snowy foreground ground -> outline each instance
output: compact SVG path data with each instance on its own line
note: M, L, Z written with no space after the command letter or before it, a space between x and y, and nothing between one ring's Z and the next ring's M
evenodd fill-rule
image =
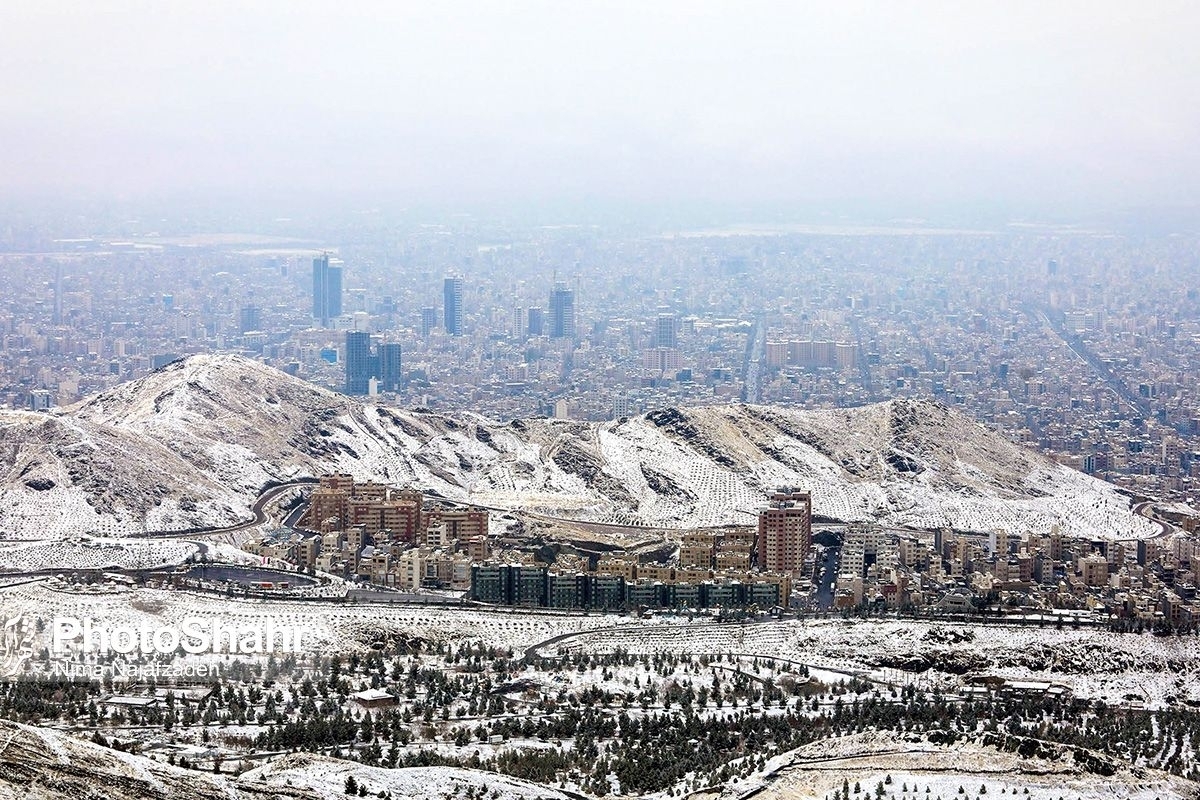
M309 754L291 754L236 777L192 772L73 739L63 733L0 722L0 799L46 800L73 797L137 800L165 797L234 800L266 799L322 800L344 797L347 777L366 790L366 796L436 800L471 797L511 800L530 798L557 800L580 796L490 772L444 767L385 769ZM888 734L864 733L816 743L774 758L763 773L719 792L695 793L692 798L729 800L753 794L762 800L824 800L849 786L852 797L897 800L1022 797L1032 800L1182 800L1196 797L1196 784L1152 770L1124 771L1105 777L1081 772L1070 759L1025 758L971 743L941 746Z
M103 594L55 588L42 582L0 588L0 608L6 619L20 617L50 625L55 617L89 618L113 626L149 627L179 626L188 617L218 619L223 626L240 627L263 625L269 620L276 627L300 627L303 631L304 650L314 653L345 652L368 647L372 642L395 638L453 642L486 642L520 650L556 636L612 626L635 625L640 621L628 617L477 610L403 605L332 603L313 601L271 601L225 597L184 591L152 589L117 589Z
M52 569L68 570L111 569L138 569L159 568L178 565L199 551L199 546L193 542L178 540L114 539L85 537L0 545L0 569L24 572Z
M891 733L869 732L816 742L775 758L764 775L752 778L740 787L707 797L737 798L758 787L764 787L757 800L825 800L849 787L851 798L897 800L993 800L1013 796L1033 800L1171 800L1195 797L1195 783L1153 770L1123 771L1108 777L1082 772L1067 753L1057 758L1025 757L969 742L940 746L915 737L907 738Z
M1155 709L1174 702L1200 702L1200 647L1194 638L1110 633L1102 630L1047 627L945 624L910 621L849 621L837 619L736 624L646 625L577 635L551 647L593 652L610 652L619 648L633 653L674 652L736 653L788 659L814 666L856 672L873 679L954 693L966 675L989 675L1011 679L1048 681L1068 687L1077 698Z
M183 798L205 800L319 800L345 797L346 778L352 776L358 786L366 787L371 798L387 792L396 800L445 800L477 795L495 800L519 800L523 798L566 799L564 793L494 773L444 767L398 769L370 768L357 763L307 754L292 754L237 777L198 773L77 740L63 733L0 721L0 800L58 800L87 797L93 800L148 800L152 798Z
M394 639L479 643L521 651L548 642L540 651L548 656L562 650L602 653L621 649L631 653L737 654L766 656L854 674L890 684L914 684L923 689L955 693L968 675L1061 683L1078 698L1149 709L1200 701L1200 648L1193 637L1156 637L1149 634L1118 634L1089 628L943 624L913 621L779 620L740 624L670 617L650 621L615 615L558 614L515 609L496 610L304 601L243 600L183 591L120 588L99 595L35 582L0 588L0 609L6 620L18 617L49 627L55 617L91 618L112 625L151 626L180 625L188 617L216 618L226 625L246 626L264 624L302 628L304 648L316 653L345 652Z
M358 786L367 786L368 796L383 791L390 791L394 797L416 800L441 800L461 793L465 796L475 793L497 800L522 800L526 798L541 798L545 800L565 800L567 794L495 773L447 767L389 769L368 767L357 763L307 754L293 754L244 774L245 781L260 781L275 786L304 786L330 797L345 796L346 779L352 776Z
M1066 686L1077 696L1127 708L1180 708L1198 700L1200 650L1192 639L1111 634L1087 629L948 625L901 621L771 621L743 624L676 618L645 620L617 616L299 601L247 601L181 591L113 587L100 594L45 581L0 587L0 612L31 636L57 616L78 616L134 627L175 625L190 616L220 618L225 625L247 625L266 621L303 628L307 654L368 653L371 643L421 640L467 647L477 644L512 649L515 668L501 693L517 717L553 718L558 712L535 713L538 704L560 692L624 694L641 686L714 688L718 672L725 686L771 680L781 686L799 675L798 664L825 687L858 676L857 698L897 696L887 686L912 684L951 703L970 677L1036 678ZM897 800L1016 797L1071 800L1197 798L1195 784L1117 759L1108 777L1089 770L1073 748L1050 744L1032 755L1019 756L999 747L982 730L948 744L928 734L867 730L775 752L715 789L689 775L671 790L642 795L661 800L688 792L708 800L741 800L751 795L768 800L822 800L846 797ZM319 754L279 752L246 764L242 775L182 770L168 763L97 746L70 732L0 723L0 798L90 797L117 800L148 798L344 798L348 778L375 795L433 800L579 797L585 786L569 777L545 787L478 769L427 767L390 770ZM649 659L608 667L521 664L520 657L527 650L549 657L560 653L723 654L704 668ZM551 748L557 745L524 734L496 743L486 736L467 746L485 759L526 748ZM213 745L262 733L265 726L241 723L212 726ZM196 727L170 732L190 758L200 758L208 743ZM701 705L714 725L741 713L782 714L782 709ZM421 663L460 681L474 674L435 655ZM439 737L410 745L449 756L458 751L444 731ZM167 735L154 725L123 736L148 741ZM665 707L647 712L637 701L620 712L640 719ZM455 711L444 726L461 724ZM827 713L835 699L821 699Z

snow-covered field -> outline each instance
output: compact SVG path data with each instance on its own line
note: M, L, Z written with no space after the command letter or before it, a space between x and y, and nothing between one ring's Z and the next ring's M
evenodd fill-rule
M276 626L301 627L305 649L313 653L348 652L390 635L427 641L478 642L520 650L558 635L640 622L628 617L556 614L527 611L495 612L453 608L274 600L232 599L186 591L145 589L98 595L56 590L42 582L0 588L0 612L6 620L14 617L42 621L47 629L55 616L98 620L109 626L151 627L180 626L187 617L215 619L225 626L257 626L269 620Z
M302 786L332 797L344 795L347 777L353 777L357 785L366 787L368 796L375 797L381 792L391 792L393 797L415 800L442 800L460 796L477 796L500 800L525 800L529 798L542 798L546 800L566 800L567 796L559 791L496 773L445 767L425 767L394 769L369 767L353 762L301 753L286 756L244 774L243 780L266 783L272 786Z
M789 659L815 666L842 671L858 671L870 678L952 692L959 688L963 675L990 675L1016 680L1037 680L1063 684L1082 699L1102 699L1111 704L1137 703L1149 709L1187 701L1200 702L1200 651L1193 637L1156 637L1149 634L1120 634L1092 629L988 625L970 626L945 626L923 622L819 620L736 624L649 625L592 632L576 636L550 647L604 653L620 648L632 653L670 652L747 654Z
M1069 536L1136 538L1156 533L1156 525L1131 513L1129 502L1115 487L1053 463L939 404L904 399L855 409L807 411L740 405L658 411L617 422L595 424L558 420L494 422L466 413L456 418L361 404L237 355L205 355L190 358L54 414L0 412L0 438L13 445L14 460L0 474L0 538L49 538L83 534L132 535L148 530L233 525L248 517L248 507L265 483L336 471L435 491L452 498L590 521L679 528L747 523L774 487L788 484L813 491L815 514L847 521L874 521L893 526L1046 532L1056 524Z
M891 800L992 800L1015 795L1028 800L1179 800L1194 797L1198 787L1192 782L1152 770L1121 770L1111 776L1093 775L1080 768L1068 752L1056 759L1020 756L970 742L942 745L890 733L870 732L819 741L776 759L783 766L758 797L764 800L823 800L849 786L852 798ZM730 787L722 797L741 797L749 786ZM749 785L762 785L765 781L752 775ZM882 784L883 795L876 794Z
M1191 639L1112 634L1089 630L1023 627L940 625L921 622L818 620L734 624L678 619L650 621L604 615L574 616L524 611L494 612L466 609L311 602L233 600L181 591L134 589L87 595L33 583L0 588L0 619L20 619L26 632L56 616L79 616L132 627L178 624L186 617L216 617L232 627L270 620L305 629L305 650L312 654L360 652L378 638L449 642L459 649L478 643L511 648L517 658L526 647L562 636L542 649L547 654L563 649L588 652L736 654L709 661L648 660L572 666L520 665L502 690L519 718L533 712L544 697L599 689L619 697L651 685L707 689L719 678L727 688L737 673L781 685L801 677L794 664L814 665L811 678L829 684L856 673L891 684L912 681L953 694L961 679L959 673L1037 678L1067 685L1079 696L1128 703L1127 693L1148 707L1168 705L1168 696L1197 699L1199 652ZM735 800L758 788L767 800L824 800L848 785L857 800L868 800L882 784L884 800L985 799L1014 795L1045 800L1179 799L1196 797L1196 785L1146 768L1133 773L1122 766L1110 778L1089 774L1068 747L1022 758L986 744L982 730L970 741L936 745L922 735L870 731L828 739L774 757L761 769L718 791L697 793L696 798ZM16 745L0 749L0 772L57 776L60 765L72 763L70 796L88 796L81 788L88 779L120 783L124 792L105 794L112 799L169 796L242 798L264 796L264 785L289 789L291 798L342 797L348 776L370 793L435 800L472 796L512 800L525 797L563 798L565 793L486 772L443 768L387 770L310 754L289 754L240 776L188 773L139 757L95 747L57 732L0 724L0 738ZM469 745L486 758L504 749L558 746L524 737ZM467 675L468 664L426 651L427 666L450 674ZM254 737L262 725L222 725L215 740ZM203 749L199 728L169 735L189 754ZM728 719L758 708L705 706L702 714ZM443 733L431 750L448 755L461 754ZM371 680L364 671L353 677L353 690L367 688ZM446 726L466 718L449 706ZM57 796L34 791L21 796L35 800ZM183 788L184 775L194 775L195 786ZM641 715L636 702L621 713ZM166 736L157 724L145 732ZM765 714L785 712L774 705Z
M497 800L521 800L528 798L563 800L568 796L554 789L490 772L442 767L413 768L390 770L305 753L289 755L236 777L187 770L76 739L64 733L2 721L0 725L0 799L57 800L64 798L104 798L108 800L149 800L153 798L186 797L195 800L258 800L287 797L291 800L333 800L346 797L346 778L351 776L375 798L388 791L393 799L442 800L472 796Z
M1067 686L1077 697L1148 708L1200 702L1200 651L1192 638L1110 633L1102 630L1023 626L948 626L912 621L774 621L744 625L679 619L652 623L628 617L542 613L524 610L503 611L292 600L235 600L184 591L142 589L111 593L79 593L39 582L0 587L0 611L6 619L42 620L45 628L55 616L97 619L111 625L151 626L180 625L186 617L214 618L229 626L272 624L302 628L305 648L312 652L349 651L386 639L482 643L521 650L560 636L569 636L542 649L546 655L559 651L611 652L619 648L632 653L745 654L807 664L823 680L836 680L854 674L894 684L913 683L925 689L955 694L969 675L1045 681Z
M0 545L0 570L31 571L46 569L101 569L105 568L138 569L178 565L200 550L196 543L178 540L106 539L77 537L70 539Z
M104 797L113 800L142 800L172 796L214 800L245 800L275 796L303 800L333 800L344 796L347 778L366 788L366 796L439 800L468 797L516 800L531 798L562 800L570 796L556 789L489 772L443 767L424 767L389 770L307 753L289 754L235 777L187 770L75 739L58 731L0 722L0 735L6 745L0 750L0 797L28 800L58 800L63 797ZM1038 800L1182 800L1196 797L1197 784L1153 770L1120 769L1112 776L1093 775L1080 768L1070 754L1027 758L973 742L937 746L914 736L867 732L820 741L771 759L764 771L716 792L698 792L692 797L731 800L752 793L763 800L825 800L846 787L858 800L988 800L1010 796Z

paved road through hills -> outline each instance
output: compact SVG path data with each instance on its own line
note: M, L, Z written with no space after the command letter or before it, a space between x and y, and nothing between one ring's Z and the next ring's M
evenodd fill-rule
M268 489L261 493L251 506L251 519L233 525L221 527L197 528L182 530L147 531L139 535L146 538L193 538L200 536L222 535L247 529L261 524L268 519L264 510L269 503L283 493L297 488L311 486L318 482L316 478L300 478Z

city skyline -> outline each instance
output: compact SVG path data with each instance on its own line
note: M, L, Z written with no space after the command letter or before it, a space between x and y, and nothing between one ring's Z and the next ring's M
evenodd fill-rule
M262 0L48 0L0 6L0 535L0 795L23 797L452 800L985 800L1200 799L1200 54L1200 6L1180 0L835 2L760 0L468 0L441 4Z
M460 221L383 228L378 234L334 233L318 253L283 242L265 250L259 237L86 237L46 243L58 252L0 254L5 305L0 310L0 404L40 410L70 404L194 352L239 352L336 391L377 395L393 405L480 413L497 420L547 415L604 422L660 409L746 402L807 408L847 407L904 397L937 399L1068 465L1135 491L1195 502L1200 432L1194 387L1199 298L1192 287L1196 264L1188 237L1131 239L1108 233L1039 228L977 233L908 226L902 229L729 228L645 237L640 229L519 227ZM344 263L343 314L323 321L313 314L313 259L318 267ZM369 335L370 361L348 357L346 330ZM445 330L447 273L452 324L457 318L461 336Z

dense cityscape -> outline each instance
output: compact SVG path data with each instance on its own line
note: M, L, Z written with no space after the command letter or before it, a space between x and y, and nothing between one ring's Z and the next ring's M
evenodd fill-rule
M1200 18L1196 2L746 3L706 0L162 3L0 2L0 664L0 800L1200 800Z
M9 236L2 275L0 397L6 407L41 409L67 404L189 354L220 351L240 352L334 390L443 411L472 411L498 420L534 415L600 421L671 406L740 402L814 407L851 406L896 397L934 397L1077 469L1105 478L1138 494L1186 502L1192 498L1199 425L1195 396L1200 357L1195 243L1186 237L1150 239L1088 231L1024 229L990 232L854 228L698 230L661 235L622 234L595 227L503 228L464 218L452 223L348 232L324 250L285 236L161 236L134 220L121 241L82 229L71 240Z

